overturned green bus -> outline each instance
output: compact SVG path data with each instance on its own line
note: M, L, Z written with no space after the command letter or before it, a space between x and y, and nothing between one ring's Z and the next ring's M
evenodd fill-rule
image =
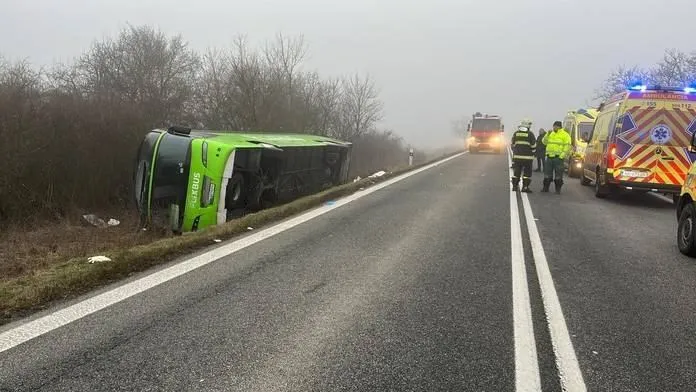
M352 144L327 137L303 134L278 134L202 131L181 127L171 127L167 130L156 129L147 134L139 147L133 181L135 199L143 225L166 225L176 232L194 231L213 225L220 224L249 210L257 210L276 203L284 202L347 182Z

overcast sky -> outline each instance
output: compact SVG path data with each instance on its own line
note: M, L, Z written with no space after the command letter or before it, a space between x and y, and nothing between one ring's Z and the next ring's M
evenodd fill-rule
M501 114L510 127L526 115L535 121L534 129L546 128L568 110L586 104L609 71L618 65L649 65L659 60L667 47L691 51L696 45L696 35L691 19L696 13L696 0L400 0L197 0L0 0L0 54L10 59L27 58L38 65L49 65L55 61L69 61L88 47L93 40L115 34L128 23L153 25L168 33L181 33L195 49L227 46L235 35L246 34L253 41L262 42L280 32L287 34L304 34L311 53L304 66L330 76L354 72L371 73L380 88L385 105L385 117L382 126L393 129L416 145L430 147L452 142L451 121L475 111Z

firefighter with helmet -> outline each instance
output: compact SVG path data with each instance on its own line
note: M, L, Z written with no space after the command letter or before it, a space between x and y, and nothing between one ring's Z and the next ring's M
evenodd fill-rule
M522 179L522 192L530 193L531 189L529 187L531 183L533 164L536 148L536 138L531 130L532 122L526 118L520 124L512 137L511 145L513 165L512 188L513 191L519 191L520 176Z

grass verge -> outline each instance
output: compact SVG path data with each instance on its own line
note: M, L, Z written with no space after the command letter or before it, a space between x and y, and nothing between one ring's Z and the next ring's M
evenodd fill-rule
M57 301L73 298L94 289L117 281L137 272L143 271L153 266L171 261L175 258L212 245L214 239L227 240L247 231L249 226L258 229L286 218L318 206L328 201L352 194L361 189L456 154L455 152L421 164L393 171L378 178L368 178L329 189L319 193L301 198L287 204L250 214L238 219L194 233L161 239L156 241L127 248L117 248L101 253L111 258L111 262L89 264L85 257L74 258L67 261L44 266L23 276L0 280L0 325L4 324L47 307Z

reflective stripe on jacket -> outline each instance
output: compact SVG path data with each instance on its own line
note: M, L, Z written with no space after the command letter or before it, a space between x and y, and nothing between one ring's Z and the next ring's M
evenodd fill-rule
M565 158L571 150L571 138L569 134L565 129L562 128L556 131L550 131L546 133L543 139L543 142L546 146L546 156L553 157Z
M511 146L513 154L513 159L533 160L534 158L536 146L536 139L534 135L531 131L516 131L513 135L511 143Z

